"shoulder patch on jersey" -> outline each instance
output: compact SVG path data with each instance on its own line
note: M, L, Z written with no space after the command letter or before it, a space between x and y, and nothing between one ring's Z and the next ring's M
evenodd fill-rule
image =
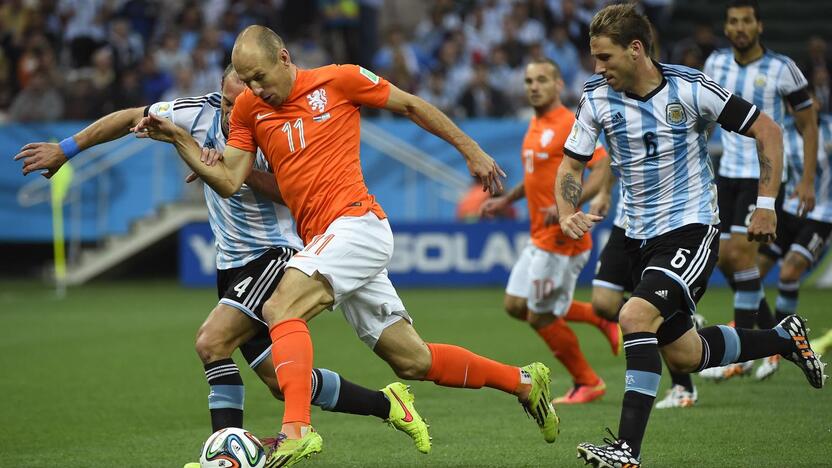
M686 122L687 118L684 108L679 102L674 102L667 104L666 109L666 119L669 124L674 125L678 125L682 124Z
M374 84L378 84L379 80L378 76L372 72L362 67L358 67L361 74Z

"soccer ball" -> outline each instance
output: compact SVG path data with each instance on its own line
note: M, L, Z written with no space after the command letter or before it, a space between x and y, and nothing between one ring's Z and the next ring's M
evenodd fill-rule
M265 466L266 458L262 443L253 435L244 429L236 428L225 428L219 430L210 436L202 447L200 458L200 468L261 468Z

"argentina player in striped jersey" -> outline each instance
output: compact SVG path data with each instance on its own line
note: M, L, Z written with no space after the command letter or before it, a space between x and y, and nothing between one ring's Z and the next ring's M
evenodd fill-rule
M788 172L783 205L778 217L777 239L773 244L760 246L758 264L761 276L765 277L777 261L781 261L778 282L778 294L775 307L776 316L780 319L796 312L802 275L819 262L827 250L832 230L832 118L827 114L819 114L818 120L819 134L815 183L816 201L814 208L803 217L800 216L800 201L796 194L801 176L804 172L804 141L794 118L786 118L784 153L787 163ZM770 356L755 371L755 377L761 380L770 377L779 367L779 356ZM819 107L816 99L813 106Z
M814 188L818 132L816 112L813 108L806 78L791 59L762 46L760 38L764 28L756 0L734 0L727 3L725 16L724 33L731 44L730 48L714 51L706 61L704 72L724 88L752 103L783 127L787 102L793 111L796 125L805 143L803 172L798 176L793 194L799 202L799 212L801 216L812 209L815 202ZM771 328L776 323L765 301L760 272L757 266L759 244L747 238L747 224L754 209L759 206L757 188L760 173L757 162L757 148L754 140L735 132L721 132L721 141L723 149L718 172L717 184L721 225L719 266L734 291L734 323L741 328L753 328L756 322L761 328ZM751 361L706 370L701 377L721 380L751 373L753 365ZM763 199L762 204L771 204L773 200Z
M792 314L772 330L751 330L717 326L696 330L691 320L717 259L719 220L714 179L706 148L705 125L717 123L727 130L753 137L761 149L760 195L774 197L779 189L782 160L782 135L778 126L755 106L730 93L699 72L685 67L661 64L651 60L652 39L650 22L631 5L609 5L596 14L590 26L590 47L598 75L588 80L576 114L576 121L564 150L567 156L559 168L556 192L562 230L574 238L585 235L601 217L579 212L580 176L602 130L610 147L613 169L619 172L625 201L627 255L632 256L634 291L619 313L626 358L625 390L618 433L605 445L579 444L578 456L600 467L638 467L641 463L641 445L661 377L660 349L669 367L676 372L695 372L705 368L777 354L784 355L801 367L812 387L823 386L822 365L810 348L802 319ZM773 241L777 219L773 210L757 209L752 215L748 234L762 241Z
M213 431L226 427L243 427L244 386L239 371L231 356L238 346L249 364L277 398L282 398L270 357L272 343L262 316L262 304L270 297L283 274L286 263L302 246L289 211L282 203L281 195L262 155L258 150L256 166L239 191L225 200L205 184L205 196L209 211L209 221L217 243L217 290L219 301L197 333L196 350L205 367L205 374L210 387L209 404ZM221 93L157 103L147 107L121 110L103 117L82 131L58 144L46 143L29 143L15 158L23 161L23 172L43 171L43 176L50 177L71 157L83 150L124 136L145 116L151 113L168 119L178 126L187 130L201 146L216 149L221 155L228 135L228 118L236 98L246 88L230 65L224 72ZM377 391L358 386L329 370L315 368L311 376L313 404L329 411L378 416L429 448L427 427L416 411L409 393L403 384L397 382ZM212 153L205 151L205 163L211 163ZM187 464L186 468L199 467L197 463Z

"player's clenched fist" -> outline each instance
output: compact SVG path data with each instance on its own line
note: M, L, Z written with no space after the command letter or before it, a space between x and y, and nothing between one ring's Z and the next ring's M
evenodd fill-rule
M748 241L756 241L768 244L772 242L776 239L776 214L774 210L756 208L752 214L747 233Z
M565 218L561 218L560 223L561 230L568 236L573 239L579 239L592 228L594 224L603 219L601 216L585 213L578 211Z

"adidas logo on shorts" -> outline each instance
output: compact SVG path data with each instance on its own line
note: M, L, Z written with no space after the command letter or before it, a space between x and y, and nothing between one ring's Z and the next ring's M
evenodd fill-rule
M659 291L655 291L655 294L663 299L667 300L668 296L668 290L657 290Z

